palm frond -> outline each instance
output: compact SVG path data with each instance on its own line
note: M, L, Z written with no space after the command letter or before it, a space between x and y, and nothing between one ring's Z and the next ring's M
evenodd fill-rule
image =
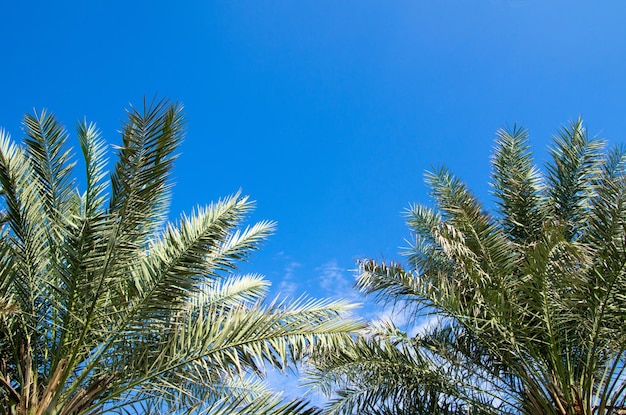
M34 173L31 177L38 182L38 190L42 193L43 206L49 218L54 219L69 211L67 204L73 198L74 182L71 172L75 163L70 161L70 150L65 147L68 135L63 126L53 116L44 110L39 114L25 116L23 121L25 134L26 156L30 160Z
M83 216L87 217L91 217L101 211L106 198L106 183L103 181L107 175L106 166L106 144L95 124L84 121L77 124L77 135L85 163L86 172L85 176L86 180L86 189L83 202L81 203L84 208Z
M458 398L462 393L462 383L444 382L446 368L437 366L432 357L432 351L423 348L420 340L410 338L392 326L378 328L344 348L327 353L315 360L315 370L310 373L309 384L332 397L326 408L328 414L388 414L401 413L424 414L467 414L467 406ZM496 413L495 409L489 411L490 405L485 402L476 401L473 413Z
M363 327L361 323L342 318L341 314L350 307L345 303L324 301L304 301L287 304L281 303L268 306L239 304L235 301L226 305L221 297L212 292L218 286L208 288L204 295L190 301L186 310L181 311L170 320L169 327L161 325L150 327L151 322L147 320L145 328L136 328L145 334L126 346L115 348L115 359L100 361L107 366L98 370L102 371L114 369L120 383L106 399L112 403L124 398L138 387L145 388L158 397L174 396L198 389L210 388L214 381L248 373L263 373L266 364L282 369L310 355L314 348L338 347L349 339L350 333Z
M503 228L514 242L524 243L532 241L540 235L545 217L542 204L544 184L538 169L533 163L532 156L528 142L528 131L522 128L513 127L512 131L502 130L497 131L496 146L492 161L493 168L492 185L501 214Z
M211 297L205 300L213 305L238 306L245 304L253 304L259 302L267 292L270 285L270 283L261 276L257 274L248 274L241 276L234 276L224 280L215 282L208 290L201 292L205 295ZM203 301L203 295L198 297L197 301Z
M594 188L592 184L599 172L602 154L605 143L600 140L589 139L581 117L560 131L558 136L554 137L554 146L550 152L553 160L547 165L548 174L547 180L553 215L564 223L567 228L566 236L570 239L579 236L573 231L584 225L585 211L589 206L589 201Z
M143 244L152 233L162 225L169 206L170 188L169 176L175 157L175 152L182 140L184 123L181 105L170 104L165 100L149 103L144 101L143 111L132 108L127 113L128 120L122 128L122 144L118 149L118 159L111 177L112 193L110 203L110 211L118 215L121 234L129 244Z
M7 244L14 266L12 270L12 288L16 301L19 301L19 308L24 315L26 319L34 319L39 310L35 303L42 290L35 278L48 266L50 259L46 254L49 250L46 233L47 225L46 216L40 211L38 187L36 181L30 179L32 172L31 163L22 149L13 143L8 135L3 132L0 136L0 182L3 192L4 209L8 219L6 224L10 230L4 236L3 243Z
M210 284L219 277L219 271L229 271L236 267L236 261L244 258L243 250L253 250L272 233L274 226L272 222L260 222L247 231L240 233L233 230L243 218L243 216L252 206L247 199L235 195L204 208L200 208L189 217L183 216L178 226L168 226L161 237L151 244L140 266L141 271L133 282L133 290L136 296L128 299L134 306L129 310L138 309L138 314L132 316L132 312L127 316L138 323L149 317L150 313L160 313L164 306L171 310L182 304L201 283ZM131 324L130 320L123 324Z

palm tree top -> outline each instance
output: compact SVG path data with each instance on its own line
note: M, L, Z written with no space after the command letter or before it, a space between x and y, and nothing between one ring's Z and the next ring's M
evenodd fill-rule
M0 241L0 409L7 414L19 415L117 413L312 413L316 411L303 400L284 401L252 377L262 373L266 364L282 369L306 357L314 347L344 343L361 324L343 317L348 303L317 300L265 304L268 282L256 275L235 275L238 263L247 259L275 229L275 222L262 221L246 226L246 218L255 205L240 192L182 215L178 221L167 222L172 190L171 170L184 133L182 106L165 100L144 101L142 108L130 108L121 130L121 144L115 147L116 157L110 175L107 169L107 146L94 123L79 122L77 136L85 170L84 180L75 177L76 164L68 147L69 134L50 112L44 111L24 117L25 141L16 144L6 132L0 132L0 207L2 214Z

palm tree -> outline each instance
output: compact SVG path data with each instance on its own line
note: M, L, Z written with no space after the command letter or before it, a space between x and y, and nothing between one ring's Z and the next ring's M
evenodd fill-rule
M239 193L183 216L175 223L166 222L172 186L169 177L176 150L183 136L182 106L164 101L143 104L143 110L131 108L122 130L122 141L109 183L106 179L106 146L94 124L79 122L77 133L86 171L84 183L73 177L74 164L67 143L68 135L58 121L46 111L24 118L25 139L22 146L13 142L5 132L0 131L0 172L2 226L0 236L0 413L15 415L71 415L105 413L315 413L304 400L283 401L254 376L263 372L266 365L283 369L306 357L315 346L340 345L359 324L343 318L347 303L309 300L263 303L268 283L257 275L234 276L237 261L245 260L274 229L274 223L264 221L243 228L242 223L254 204ZM82 193L76 190L79 184L86 188Z
M621 147L606 151L604 142L589 138L580 118L565 128L555 138L544 173L534 166L525 129L499 130L492 162L492 184L497 206L490 214L462 182L443 167L426 175L435 206L413 205L408 212L408 224L415 238L405 253L408 265L362 260L357 287L379 300L403 305L416 318L436 318L438 324L412 337L399 333L393 327L362 338L357 345L335 354L318 356L312 382L327 392L338 389L328 413L467 413L593 415L626 413L626 153Z

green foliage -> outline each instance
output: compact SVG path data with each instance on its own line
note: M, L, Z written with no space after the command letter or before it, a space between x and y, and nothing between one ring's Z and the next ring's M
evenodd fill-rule
M68 134L52 115L46 112L24 117L25 140L22 145L14 143L5 132L0 132L0 178L2 222L0 233L0 414L73 415L103 413L184 413L213 414L238 413L313 414L317 410L301 400L285 402L252 376L263 373L266 364L283 369L309 355L314 347L339 347L360 324L341 318L350 305L341 302L304 301L263 304L268 282L255 275L233 276L237 261L245 260L273 231L275 223L264 221L246 227L242 224L253 206L247 197L236 194L183 216L175 223L166 222L171 193L170 173L183 132L182 106L160 101L129 109L110 183L107 179L106 146L94 124L79 123L77 133L85 167L84 191L78 192L71 152L67 146Z
M413 338L388 334L394 330L377 330L338 355L321 355L312 379L328 391L339 388L329 412L342 414L423 413L466 413L590 415L618 414L626 411L626 152L618 147L605 152L603 142L588 137L581 120L576 120L556 136L544 174L533 163L525 129L498 132L493 160L492 187L497 204L494 213L487 212L465 184L444 168L425 175L435 206L412 206L408 212L408 223L415 241L405 253L409 265L362 260L357 287L381 301L398 303L410 310L422 310L438 316L438 324L421 331Z

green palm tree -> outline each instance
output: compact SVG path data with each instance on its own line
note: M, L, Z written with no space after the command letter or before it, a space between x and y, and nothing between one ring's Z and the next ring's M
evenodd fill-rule
M318 356L312 382L326 392L338 390L328 413L464 413L597 415L626 413L626 155L622 147L606 151L604 142L589 138L581 121L577 119L555 137L544 173L534 166L525 129L499 130L493 160L492 185L497 204L490 214L462 182L443 167L426 176L435 206L414 205L408 211L408 224L415 238L406 253L407 265L366 260L360 263L359 288L381 301L403 305L415 318L436 318L437 324L411 337L392 329L378 330L338 354Z
M234 276L237 261L245 260L274 229L273 222L261 222L243 228L244 218L254 205L239 193L182 216L177 223L166 222L171 190L170 174L176 150L183 136L182 106L162 101L129 110L110 181L106 180L106 146L94 124L78 123L78 137L86 171L84 182L79 182L72 176L75 167L67 144L68 134L53 116L45 112L24 117L25 140L22 145L14 143L5 132L0 132L0 173L2 226L0 236L0 413L15 415L69 415L107 413L185 413L220 414L243 413L315 413L315 409L302 400L283 401L254 376L262 374L266 365L283 369L306 357L314 347L339 346L359 324L341 317L349 305L341 302L307 301L262 303L269 284L257 275ZM79 184L85 186L83 193L76 190Z

